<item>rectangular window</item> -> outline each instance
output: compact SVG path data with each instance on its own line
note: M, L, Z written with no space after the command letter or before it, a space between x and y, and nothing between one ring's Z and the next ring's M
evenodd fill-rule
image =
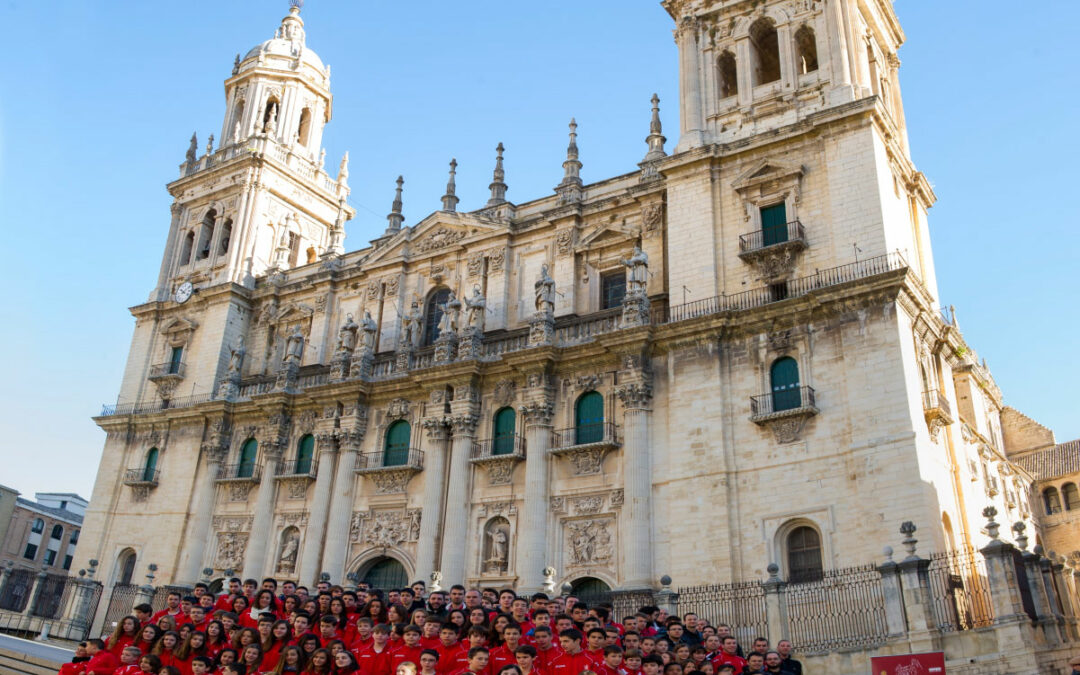
M786 203L783 202L761 208L760 212L763 240L763 246L767 246L788 241L786 209Z
M295 267L297 263L300 247L300 238L298 234L291 232L289 234L289 254L288 263L290 267Z
M175 374L179 373L183 358L183 353L184 349L183 346L172 347L170 356L169 369L169 374Z
M601 277L601 309L609 309L617 307L622 304L626 290L626 275L622 269L605 273Z
M38 548L37 544L32 544L28 543L24 552L24 558L31 560L35 560Z
M66 555L64 560L63 567L64 570L70 570L73 560L72 555Z
M54 565L57 553L57 552L51 549L47 549L44 555L43 561L44 565L49 566Z
M79 530L74 530L71 535L69 544L73 546L78 543L79 534Z

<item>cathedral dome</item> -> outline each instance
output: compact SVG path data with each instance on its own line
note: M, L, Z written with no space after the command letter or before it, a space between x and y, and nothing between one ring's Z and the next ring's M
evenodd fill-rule
M296 60L321 72L325 71L325 67L319 56L305 45L304 23L300 16L300 9L295 3L290 9L289 14L282 21L273 38L265 41L249 50L242 59L240 70L245 69L253 59L260 64L268 61L287 61L292 69Z

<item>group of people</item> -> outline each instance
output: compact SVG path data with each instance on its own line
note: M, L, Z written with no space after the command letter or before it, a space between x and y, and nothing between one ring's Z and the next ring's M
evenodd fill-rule
M617 618L609 604L588 605L574 597L518 596L513 590L467 589L460 585L427 593L424 582L388 591L363 587L354 592L320 581L314 593L292 582L232 578L223 594L213 595L205 584L196 584L192 596L168 593L165 609L155 612L148 604L136 604L131 615L123 617L107 637L81 643L72 662L62 666L59 675L545 675L738 675L764 673L802 675L802 664L791 657L792 643L783 639L774 648L761 636L743 649L726 624L712 625L692 613L670 617L653 605Z

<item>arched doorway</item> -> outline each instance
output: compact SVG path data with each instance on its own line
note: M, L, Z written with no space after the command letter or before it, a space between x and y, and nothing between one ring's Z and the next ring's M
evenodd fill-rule
M603 602L609 602L611 598L611 587L603 581L594 577L581 577L571 582L572 590L571 594L590 606Z
M385 590L390 589L402 588L408 585L408 579L407 572L401 562L389 557L380 557L368 563L358 571L359 580L373 588Z

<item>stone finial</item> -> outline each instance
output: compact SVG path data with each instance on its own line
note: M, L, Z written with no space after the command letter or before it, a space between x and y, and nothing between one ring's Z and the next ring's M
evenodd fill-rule
M396 185L395 198L392 204L392 208L391 213L387 215L388 227L384 235L393 235L400 231L404 218L402 211L402 203L403 177L399 175L396 181Z
M496 164L493 174L493 182L488 186L492 194L486 206L495 206L506 202L505 196L507 188L505 181L505 174L503 166L503 160L504 146L500 141L496 149L497 153Z
M994 506L989 506L983 509L982 514L988 521L986 527L987 534L991 539L996 540L999 538L999 533L1000 525L994 520L998 512Z
M326 581L324 582L329 582L331 578L331 575L327 572L323 571L319 576L319 581L321 582Z
M430 577L432 584L430 588L430 592L438 592L442 590L441 583L442 579L442 575L441 571L436 570L431 573Z
M232 75L236 75L239 71L241 62L241 58L238 52L235 57L233 66L232 71Z
M646 139L648 150L643 160L645 162L650 162L665 157L667 153L664 149L664 145L666 140L662 133L662 127L659 115L659 99L658 94L654 93L651 100L652 104L652 117L650 123L650 132Z
M542 572L544 579L543 589L545 593L552 597L555 593L555 577L557 573L556 569L551 566L543 568Z
M187 164L194 164L197 160L198 143L197 136L197 132L193 132L192 136L189 143L189 147L185 156Z
M227 578L230 578L236 576L235 570L233 568L229 568L223 571L223 576Z
M780 569L778 564L774 562L770 562L767 566L766 570L769 576L767 581L770 582L778 583L782 581L779 576Z
M661 575L660 582L663 590L669 591L671 590L672 578L668 575Z
M340 196L339 201L338 210L334 224L330 232L330 236L325 255L330 257L342 255L344 251L343 241L345 237L345 222L348 220L345 208L346 203L345 196Z
M564 176L556 191L560 196L560 203L569 203L580 202L582 198L582 180L579 174L583 164L579 161L579 155L576 141L577 135L576 131L577 127L576 120L572 118L569 125L569 141L567 151L567 159L563 162Z
M893 557L894 553L894 549L890 546L884 546L882 552L885 559L885 564L890 564L894 563Z
M569 596L573 591L573 585L569 582L565 582L560 586L561 594L564 597Z
M908 554L907 559L918 558L915 554L917 541L913 536L917 529L915 525L912 521L904 521L900 527L900 531L905 537L902 542Z
M96 559L92 559L88 561L88 567L87 572L88 578L92 580L98 566L100 562Z
M442 202L443 210L452 212L456 211L456 206L459 202L459 198L456 197L456 169L457 165L456 158L452 158L450 162L449 176L445 194L442 198Z
M1018 547L1022 551L1026 551L1030 539L1025 535L1026 525L1023 521L1016 521L1011 528L1015 535L1015 541Z
M148 572L146 575L147 581L147 585L152 586L155 578L154 572L156 572L158 568L157 564L151 563L147 566L148 568Z

